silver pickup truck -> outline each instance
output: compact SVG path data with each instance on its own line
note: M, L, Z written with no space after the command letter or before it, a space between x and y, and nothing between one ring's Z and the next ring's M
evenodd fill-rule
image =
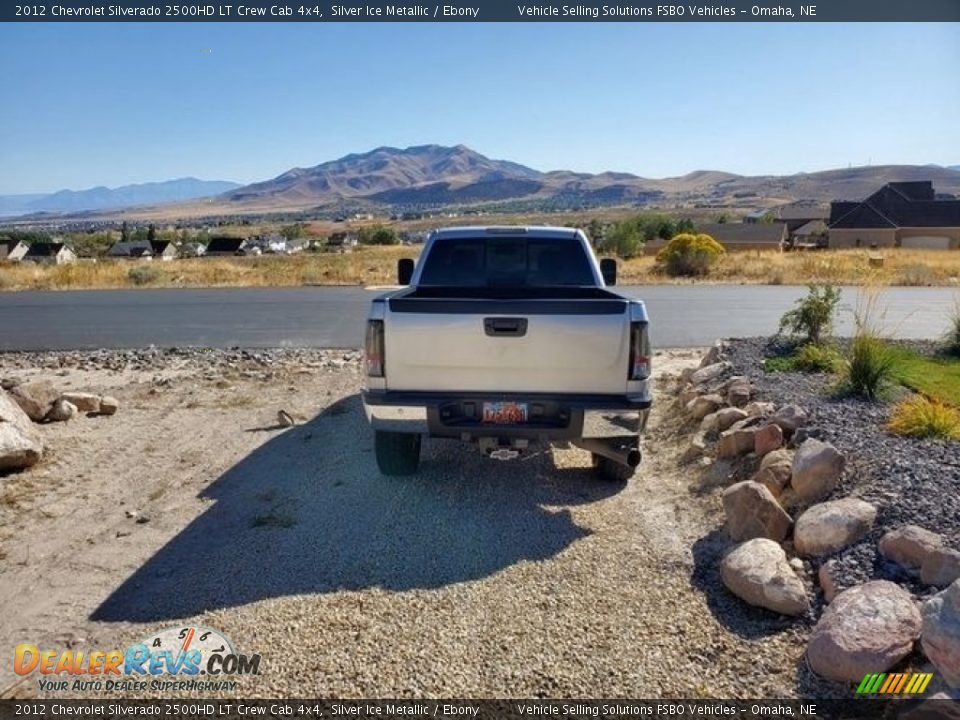
M421 437L449 438L478 444L481 450L497 460L515 457L533 443L572 443L592 453L594 467L601 478L625 482L640 462L639 438L651 405L648 318L644 304L608 290L617 281L615 260L597 260L582 230L542 227L461 227L432 232L416 265L409 258L398 262L399 285L408 286L373 299L366 330L364 408L375 433L375 455L381 473L388 475L412 475L419 465Z

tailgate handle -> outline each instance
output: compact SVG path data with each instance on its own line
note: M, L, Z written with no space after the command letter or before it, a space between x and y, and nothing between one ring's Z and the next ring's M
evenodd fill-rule
M494 317L484 318L484 327L486 335L490 336L521 337L526 334L528 321L526 318Z

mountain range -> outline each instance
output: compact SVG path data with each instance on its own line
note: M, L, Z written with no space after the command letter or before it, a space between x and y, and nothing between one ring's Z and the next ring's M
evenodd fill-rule
M221 194L241 186L237 183L226 181L208 181L187 177L166 181L127 185L114 188L100 186L81 191L63 190L49 194L28 194L0 196L0 215L15 215L42 212L70 213L184 201Z
M761 200L784 201L803 199L825 202L836 199L862 199L890 180L933 180L939 193L960 193L960 171L936 166L869 166L783 176L744 176L718 171L699 171L675 178L653 179L626 173L608 172L593 174L560 170L543 172L509 161L493 160L464 146L423 145L402 149L384 146L363 154L353 154L308 168L294 168L272 179L238 188L221 197L235 211L252 210L323 208L345 203L387 206L432 207L510 201L576 204L664 203L753 204Z
M0 196L0 214L51 212L70 214L93 211L100 217L109 215L107 209L153 206L123 213L126 218L153 212L152 218L316 211L333 213L342 208L417 209L508 203L525 207L553 208L598 205L653 204L665 206L724 205L761 207L804 199L823 203L837 199L860 200L890 181L932 180L938 193L960 194L960 166L916 165L885 165L848 168L782 176L745 176L719 171L703 170L672 178L654 179L621 172L581 173L564 170L541 171L510 161L492 159L464 146L423 145L405 148L383 147L305 168L294 168L274 178L244 186L224 181L203 181L192 178L107 189L102 187L77 192L66 190L49 195Z

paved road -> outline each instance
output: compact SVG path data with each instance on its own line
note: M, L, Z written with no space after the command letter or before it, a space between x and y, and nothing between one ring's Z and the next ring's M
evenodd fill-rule
M29 350L144 347L153 344L159 346L265 347L288 346L358 347L362 344L363 321L371 298L380 292L357 287L310 287L306 288L178 289L0 293L0 350ZM660 347L702 346L721 336L746 336L773 333L781 315L805 289L779 286L693 285L619 288L625 294L646 300L654 324L653 340ZM884 293L882 305L888 309L885 326L893 335L909 338L931 338L942 334L958 291L950 288L891 288ZM858 295L856 288L845 288L838 331L849 334Z

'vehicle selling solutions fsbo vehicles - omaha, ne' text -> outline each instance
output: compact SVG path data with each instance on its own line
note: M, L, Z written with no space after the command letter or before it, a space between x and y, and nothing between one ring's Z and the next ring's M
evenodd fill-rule
M399 289L373 299L366 329L364 409L375 432L375 454L380 471L388 475L411 475L418 468L422 436L449 438L478 444L481 450L498 460L516 457L532 443L571 443L591 452L595 469L601 478L625 482L640 462L639 439L651 405L650 382L651 359L646 308L642 302L620 296L608 288L616 283L616 263L608 258L598 262L582 230L544 227L461 227L432 232L417 263L407 258L398 262Z

